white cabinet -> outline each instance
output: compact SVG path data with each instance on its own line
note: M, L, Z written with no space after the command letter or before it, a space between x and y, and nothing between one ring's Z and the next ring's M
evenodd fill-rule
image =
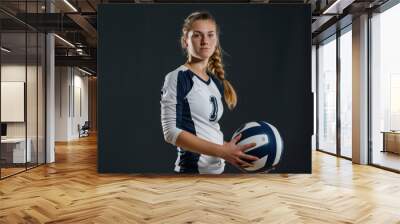
M27 139L27 146L25 151L25 138L8 138L6 139L2 139L1 141L2 147L12 148L12 163L20 163L31 162L32 158L31 150L32 146L32 142L30 138ZM28 159L27 160L27 161L24 160Z

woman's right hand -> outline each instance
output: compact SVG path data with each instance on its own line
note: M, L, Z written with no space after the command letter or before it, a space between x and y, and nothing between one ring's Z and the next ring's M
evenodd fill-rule
M245 161L254 161L260 159L256 157L249 155L245 153L246 150L255 146L256 145L255 143L251 143L240 146L236 144L240 139L241 138L241 134L239 134L233 139L230 142L226 142L222 147L221 153L220 157L224 159L226 161L239 168L244 168L254 166L250 163Z

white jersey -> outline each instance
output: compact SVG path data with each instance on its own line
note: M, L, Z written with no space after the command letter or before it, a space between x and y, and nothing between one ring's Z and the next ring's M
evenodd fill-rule
M220 129L218 122L223 113L223 105L222 101L223 93L223 87L217 78L210 74L208 81L204 80L183 65L166 75L161 94L161 121L165 140L171 144L176 145L176 139L182 130L188 131L198 137L211 142L222 145L224 143L223 134ZM178 147L178 156L175 165L175 172L186 173L219 174L224 171L225 161L220 158L191 152L182 148Z

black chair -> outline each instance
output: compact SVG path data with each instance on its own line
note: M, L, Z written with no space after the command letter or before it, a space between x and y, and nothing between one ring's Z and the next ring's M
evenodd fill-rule
M79 134L79 138L82 137L87 137L89 134L90 124L89 126L89 121L85 121L84 125L80 127L80 125L78 125Z

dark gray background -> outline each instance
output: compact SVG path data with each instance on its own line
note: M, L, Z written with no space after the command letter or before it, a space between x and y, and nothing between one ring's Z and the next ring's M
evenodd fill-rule
M220 4L176 4L116 5L100 5L98 15L99 46L98 53L98 172L147 173L172 173L176 156L176 148L164 141L160 120L160 92L166 74L185 62L179 41L183 20L194 11L207 10L214 16L221 29L220 41L226 53L224 57L227 76L238 92L238 106L232 113L225 105L225 111L220 123L227 142L236 128L249 121L264 120L276 126L281 133L285 146L282 160L274 172L285 173L311 173L311 139L313 124L313 109L311 87L311 12L308 5ZM225 172L237 172L233 167L227 166Z

